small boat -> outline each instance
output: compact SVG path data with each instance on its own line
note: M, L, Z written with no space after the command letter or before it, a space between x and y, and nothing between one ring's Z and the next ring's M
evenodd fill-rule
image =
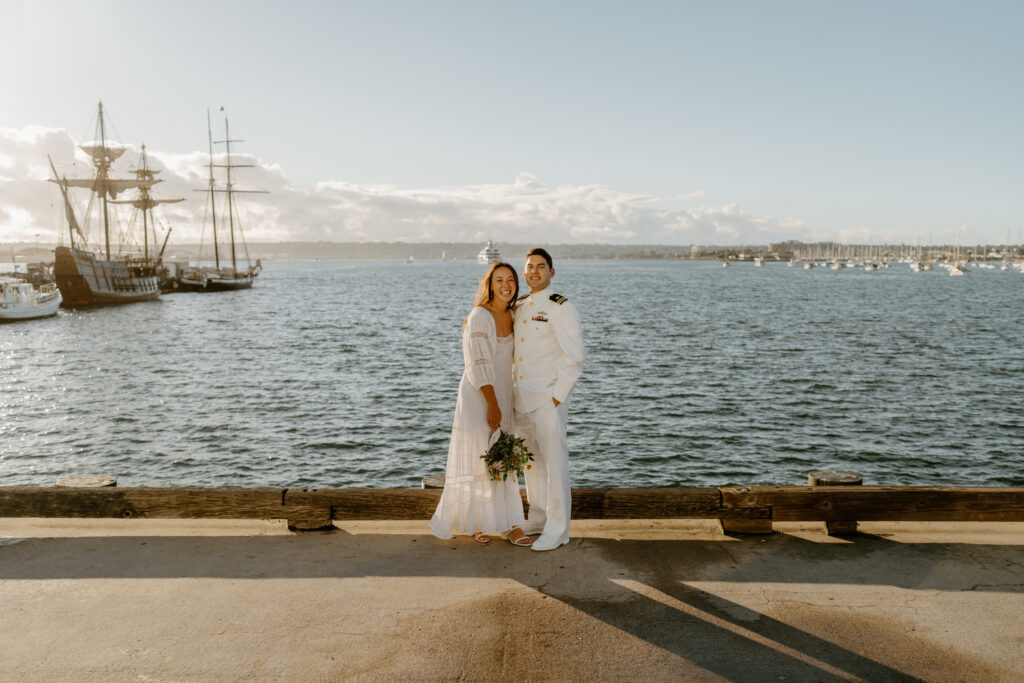
M754 258L753 262L755 267L763 267L764 265L764 258L759 256Z
M41 285L39 290L30 283L16 278L0 277L0 321L9 321L39 318L54 315L62 302L62 296L56 285L52 283Z
M488 265L502 261L500 253L496 247L494 247L492 242L490 239L486 246L478 253L477 258L478 262L484 264Z

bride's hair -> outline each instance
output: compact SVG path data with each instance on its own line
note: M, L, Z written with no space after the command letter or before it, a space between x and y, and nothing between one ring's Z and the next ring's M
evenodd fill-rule
M497 269L504 267L511 271L515 285L515 289L512 298L507 306L509 310L513 309L518 298L519 286L518 276L514 268L509 264L505 262L496 262L489 268L487 272L480 281L476 294L474 307L486 305L492 301L494 297L492 282L492 278Z
M478 287L473 308L481 306L486 306L494 297L492 282L493 273L499 268L506 267L512 272L515 289L512 298L507 306L508 310L514 309L518 297L519 287L518 275L515 270L510 264L503 262L497 262L492 265L480 281ZM468 317L463 323L463 329L468 321Z

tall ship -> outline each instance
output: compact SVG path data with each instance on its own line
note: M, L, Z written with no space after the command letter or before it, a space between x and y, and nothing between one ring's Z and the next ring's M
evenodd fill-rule
M213 267L201 265L185 269L178 280L179 285L184 289L199 291L220 291L246 289L251 288L256 277L262 270L260 259L250 262L239 219L235 196L241 194L266 193L258 190L241 190L234 187L232 169L250 167L254 165L233 163L231 144L243 141L231 139L228 120L225 116L225 140L214 141L208 112L209 173L208 186L206 191L209 203L207 215L210 221L214 261ZM225 144L225 153L219 163L215 163L214 144ZM224 168L224 185L217 185L214 168ZM230 265L228 265L227 253L222 254L221 238L226 238L224 249L230 243ZM244 264L238 253L239 241L245 253ZM227 236L223 235L225 213L227 217ZM200 263L204 259L202 242L200 248ZM218 233L218 208L220 212L220 233ZM223 197L219 207L217 200L218 194ZM206 226L204 221L204 236Z
M126 147L108 145L103 105L99 102L96 131L98 141L79 146L89 157L95 170L91 178L69 178L59 175L51 158L50 165L55 177L50 181L60 185L68 227L69 246L58 244L55 250L54 276L66 307L126 303L155 299L160 296L157 273L159 259L138 250L136 237L116 224L116 211L110 205L120 193L130 189L149 188L160 181L152 177L119 178L112 175L111 165L125 153ZM87 237L93 212L101 214L104 240L101 251L91 249ZM70 192L73 187L88 190L89 198L80 224ZM112 233L117 240L112 249Z
M493 246L492 240L488 240L487 245L481 249L477 256L478 262L484 264L488 265L502 261L499 250Z

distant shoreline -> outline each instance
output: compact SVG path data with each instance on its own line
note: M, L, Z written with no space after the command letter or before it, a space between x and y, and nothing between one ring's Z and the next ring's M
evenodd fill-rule
M788 241L783 243L740 245L655 245L601 244L544 244L556 259L709 260L750 261L757 255L769 261L788 261L793 258L812 260L859 257L871 253L876 258L893 258L914 253L923 259L951 258L958 250L961 258L975 260L993 260L1022 257L1024 250L1020 245L939 245L807 243ZM253 242L248 245L249 257L268 261L403 260L439 261L444 260L474 260L483 243L457 242L360 242L291 241L287 242ZM13 257L20 263L52 260L54 242L35 242L0 242L0 262L12 263ZM164 261L198 260L199 243L172 244L164 254ZM495 242L496 246L506 260L518 260L536 244Z

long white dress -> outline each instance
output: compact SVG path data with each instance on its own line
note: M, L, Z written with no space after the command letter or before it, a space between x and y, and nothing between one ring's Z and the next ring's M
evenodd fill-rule
M494 481L490 479L481 456L487 449L492 432L487 423L487 402L480 388L492 384L502 415L500 429L512 433L513 403L512 377L513 367L513 336L498 338L492 314L482 307L473 307L463 330L464 371L460 384L447 461L445 485L440 501L430 523L431 534L442 539L450 539L455 534L496 534L524 525L523 507L517 478L510 476L506 481Z

